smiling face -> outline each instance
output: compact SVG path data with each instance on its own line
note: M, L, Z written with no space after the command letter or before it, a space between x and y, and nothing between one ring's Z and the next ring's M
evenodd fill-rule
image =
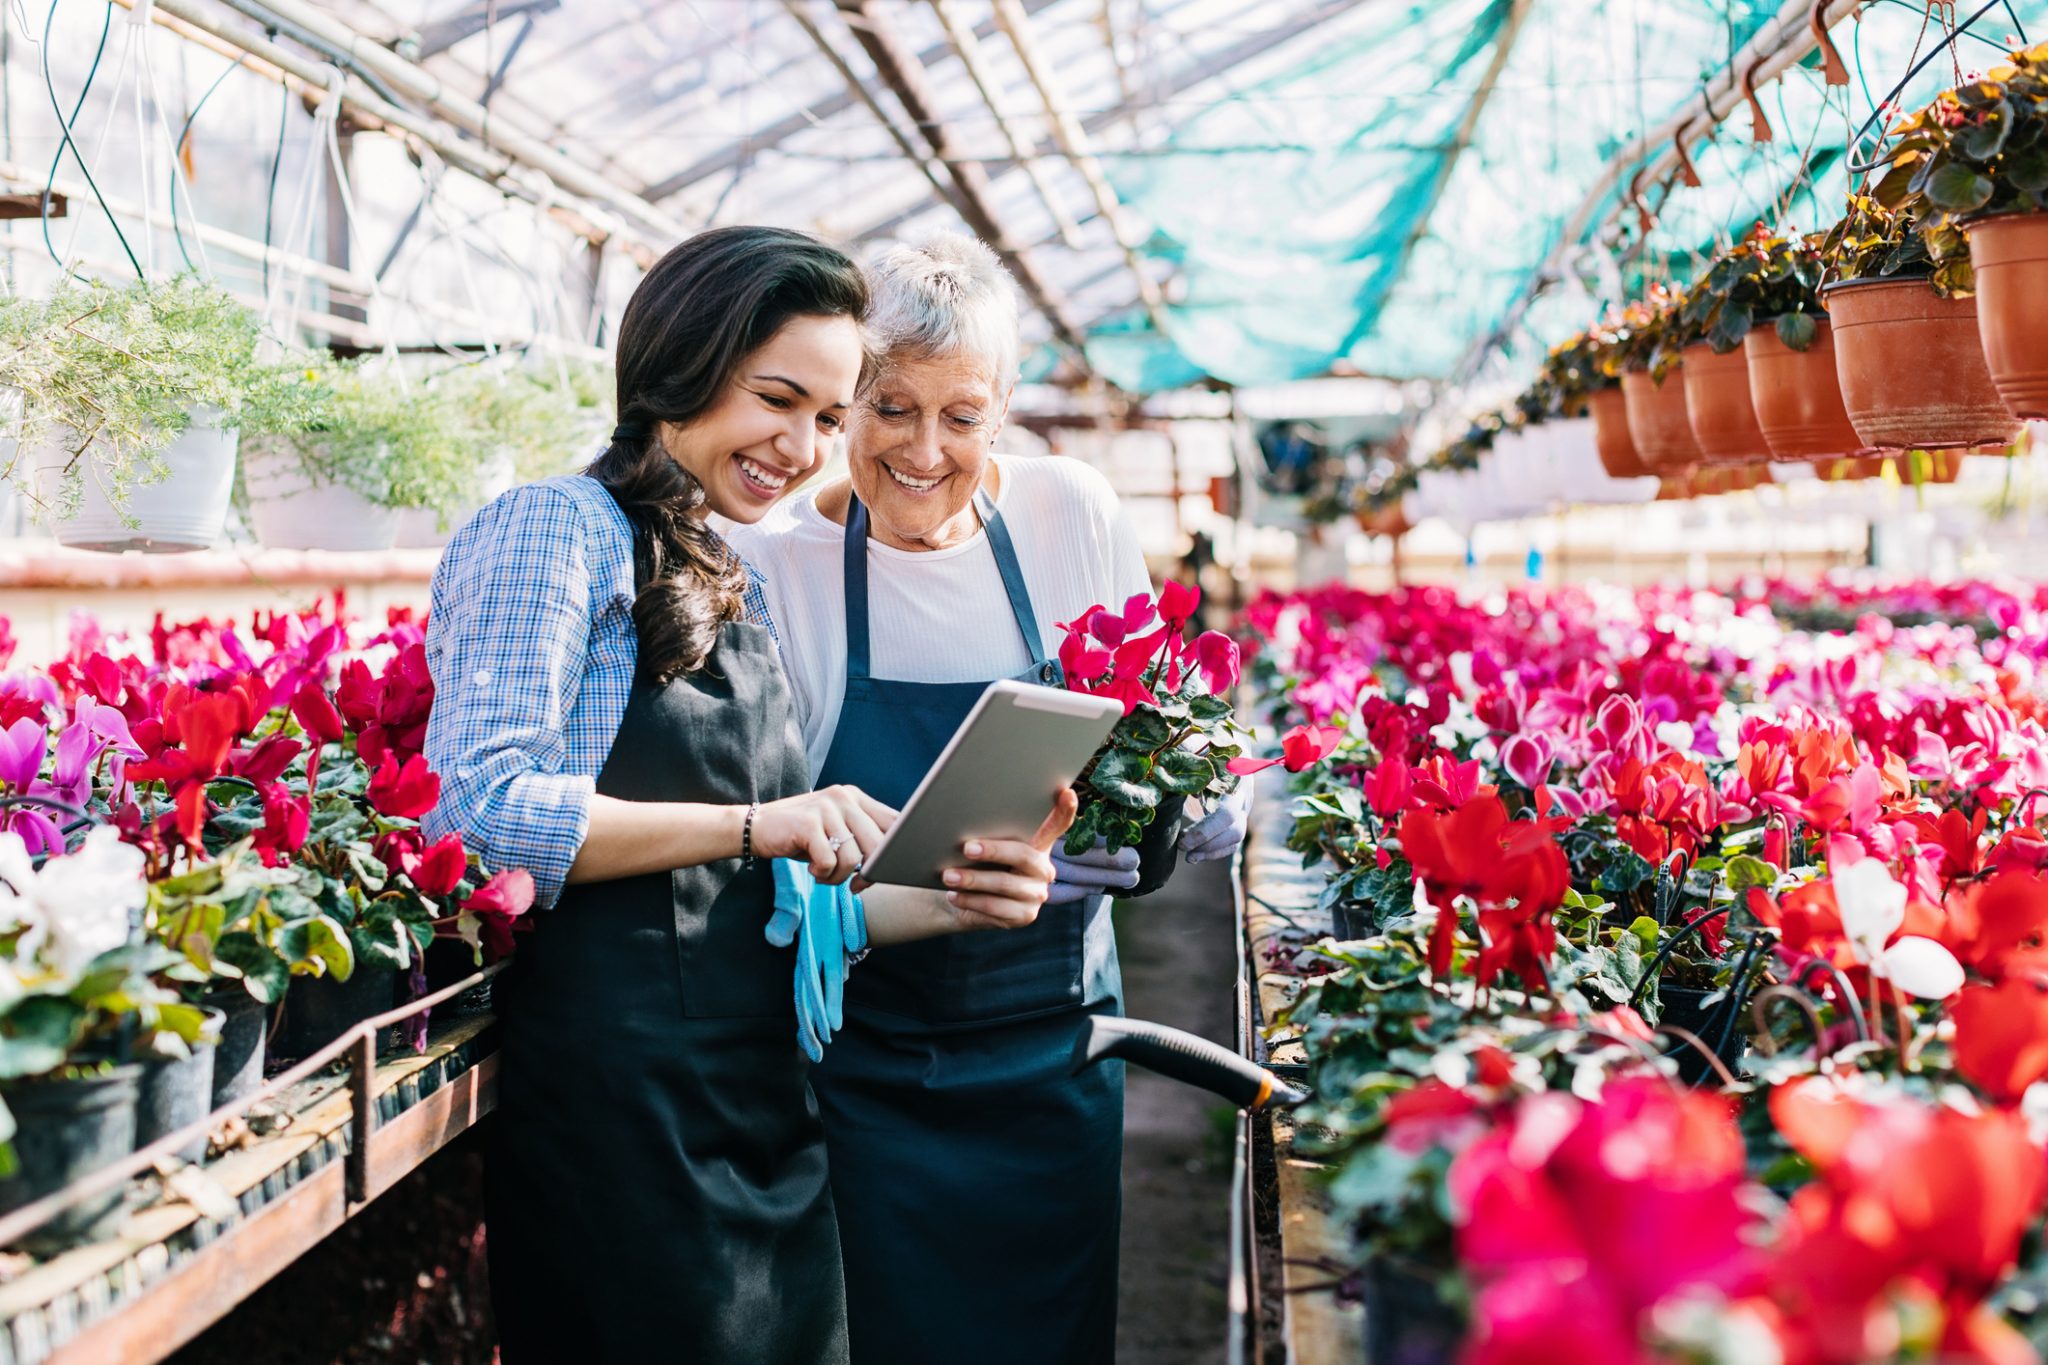
M660 423L660 438L671 457L698 480L705 492L704 509L740 523L757 522L774 503L800 486L824 461L826 444L844 430L861 368L861 342L857 324L848 317L797 316L742 361L716 404L686 425Z
M970 504L986 473L990 451L1007 411L1008 393L998 391L986 367L970 356L950 356L931 359L890 361L862 396L849 425L848 472L855 492L869 510L874 538L902 550L943 549L971 537L979 526Z

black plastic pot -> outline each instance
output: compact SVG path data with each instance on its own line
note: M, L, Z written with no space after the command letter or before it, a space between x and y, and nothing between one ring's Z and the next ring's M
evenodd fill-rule
M141 1066L127 1063L100 1075L77 1078L28 1081L9 1086L4 1097L18 1125L13 1144L17 1165L16 1174L0 1182L0 1214L13 1212L129 1155L135 1149L136 1108ZM23 1239L20 1246L40 1254L110 1235L121 1219L126 1189L120 1187L72 1205Z
M1339 900L1332 908L1333 932L1339 941L1350 941L1372 937L1377 932L1371 908L1367 903L1349 900Z
M430 943L424 955L427 994L433 994L474 974L479 970L472 947L460 939L437 938ZM487 981L433 1008L435 1018L458 1018L488 1011L491 1007L491 983Z
M152 1057L144 1061L138 1087L135 1146L141 1147L200 1120L212 1111L213 1081L216 1047L213 1043L193 1044L188 1055L180 1059ZM174 1154L190 1164L204 1160L208 1139L203 1133L175 1150ZM210 1011L211 1030L218 1032L224 1020L223 1011Z
M1661 1009L1660 1024L1683 1028L1699 1037L1731 1071L1735 1070L1746 1042L1739 1020L1729 1027L1729 1002L1725 997L1708 1006L1709 990L1659 983L1658 994ZM1673 1052L1681 1080L1692 1086L1718 1080L1718 1075L1699 1049L1667 1034L1666 1050ZM1725 1027L1727 1037L1715 1046Z
M260 1088L263 1079L266 1037L270 1022L271 1009L238 987L208 995L205 1004L224 1013L220 1042L214 1052L209 1113L238 1101Z
M1186 802L1183 798L1169 798L1171 811L1161 810L1145 828L1137 845L1139 856L1139 882L1132 889L1118 894L1121 899L1134 899L1148 895L1162 888L1172 876L1178 861L1178 842L1187 825Z
M1368 1365L1446 1365L1457 1356L1466 1326L1463 1315L1443 1302L1431 1280L1377 1259L1367 1268L1364 1289L1365 1347L1364 1358Z
M398 975L394 970L373 968L360 963L345 982L326 977L295 977L286 993L282 1023L269 1048L274 1059L301 1059L326 1046L361 1021L396 1007Z

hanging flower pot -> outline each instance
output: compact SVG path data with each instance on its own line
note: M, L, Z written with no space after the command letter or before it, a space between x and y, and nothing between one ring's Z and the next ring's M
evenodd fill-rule
M1687 409L1692 430L1707 463L1723 465L1750 464L1768 458L1769 448L1753 409L1746 358L1740 348L1716 355L1710 343L1700 342L1685 348L1682 371Z
M1698 465L1704 457L1690 423L1681 363L1660 382L1647 370L1631 370L1623 375L1622 386L1628 419L1636 451L1644 465L1652 472L1666 476Z
M1774 459L1792 461L1845 457L1863 448L1863 442L1850 421L1837 375L1833 329L1828 321L1819 321L1808 349L1799 351L1785 344L1772 324L1754 328L1743 342L1755 416Z
M261 436L249 438L243 451L243 477L247 490L252 528L265 546L283 549L380 550L392 549L399 529L400 510L376 504L343 483L318 481L302 460L297 442L318 440L314 437Z
M1902 453L1896 460L1900 481L1908 485L1953 484L1959 479L1964 459L1969 452L1957 450L1915 450Z
M1867 446L1884 450L1978 447L2010 444L2020 429L1992 382L1979 335L1974 298L1942 298L1927 281L1849 279L1827 289L1841 392L1852 425Z
M1405 515L1401 502L1397 501L1378 508L1359 508L1353 513L1358 525L1365 533L1397 537L1404 534L1413 527Z
M1597 390L1590 395L1589 401L1596 432L1597 449L1602 466L1610 477L1620 479L1641 477L1650 473L1637 451L1631 432L1623 390L1618 385Z
M189 426L157 454L167 474L152 481L139 469L111 478L100 466L99 443L90 444L79 454L77 434L70 426L56 428L41 448L29 456L28 474L44 507L56 510L51 530L59 543L69 547L114 552L132 549L151 553L173 553L211 548L222 541L233 488L238 433L221 425L224 415L219 409L203 407L192 409ZM121 506L108 493L109 482L118 482ZM75 478L75 501L65 485Z
M2048 309L2048 213L2021 213L1986 217L1965 227L1977 283L1977 322L1983 351L1993 382L2011 415L2026 419L2048 419Z
M1817 463L1816 472L1823 482L1846 482L1880 478L1888 459L1881 455L1868 455L1824 460Z

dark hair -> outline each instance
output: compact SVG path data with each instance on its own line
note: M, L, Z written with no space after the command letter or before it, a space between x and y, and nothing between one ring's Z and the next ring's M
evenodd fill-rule
M702 669L724 623L741 617L745 572L739 558L702 520L690 515L705 500L701 484L668 454L657 436L660 421L686 425L717 404L743 360L797 316L864 317L868 291L858 266L847 255L804 233L768 227L740 226L706 230L671 249L649 270L636 289L621 320L616 353L618 430L585 472L609 489L633 524L637 594L633 608L642 676L659 684Z

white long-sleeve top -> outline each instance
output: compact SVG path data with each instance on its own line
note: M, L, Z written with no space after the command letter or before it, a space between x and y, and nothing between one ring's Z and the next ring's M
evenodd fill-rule
M877 678L937 683L979 681L1018 675L1031 665L1031 655L1016 626L988 537L982 532L944 551L905 551L868 540L871 674ZM1130 595L1152 591L1138 543L1106 479L1092 467L1071 458L996 455L996 503L1016 548L1047 657L1055 657L1061 636L1054 623L1069 621L1095 604L1119 608ZM765 578L764 586L814 776L824 767L844 698L847 662L842 527L819 513L815 488L781 503L753 527L730 527L726 537Z

